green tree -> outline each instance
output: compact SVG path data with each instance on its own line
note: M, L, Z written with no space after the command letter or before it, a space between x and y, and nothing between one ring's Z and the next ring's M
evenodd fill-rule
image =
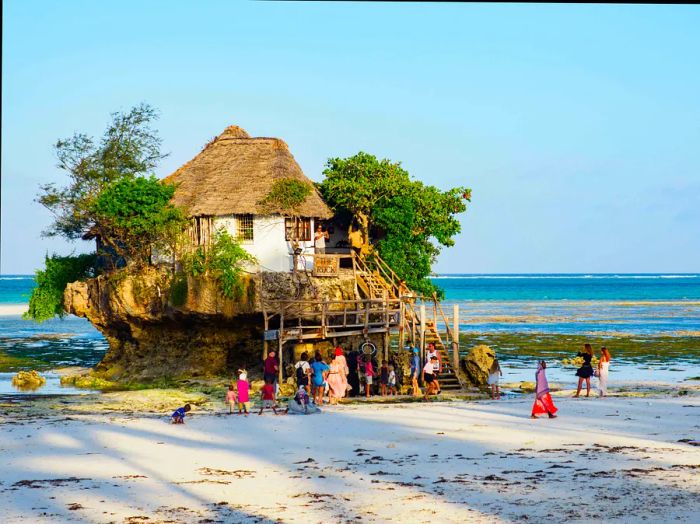
M40 322L50 319L57 315L63 317L65 313L63 296L66 285L75 281L94 276L96 256L92 254L62 257L55 255L45 257L45 268L36 272L36 285L30 298L28 311L24 313L23 318L30 319Z
M216 279L223 295L230 299L237 299L241 297L243 290L242 274L246 263L255 263L256 259L246 251L230 233L224 229L219 229L215 235L214 240L206 250L200 246L191 253L183 257L183 264L185 271L193 276L199 276L205 274L210 274Z
M99 235L108 246L117 254L124 257L127 263L132 262L139 264L148 263L151 253L154 248L163 253L173 253L178 238L187 224L187 220L181 210L169 203L175 192L175 186L164 184L154 177L125 176L107 185L89 207L89 212L94 220L93 232Z
M375 156L362 152L346 159L334 158L328 159L324 173L325 177L319 188L327 203L341 216L348 217L349 226L357 228L361 233L365 243L370 244L410 288L425 294L431 294L439 291L428 278L433 264L442 246L454 246L454 236L460 232L461 226L455 215L466 211L466 202L471 200L471 190L465 187L458 187L444 191L411 179L409 173L399 164L386 159L378 160Z
M151 126L158 116L157 111L147 104L142 104L125 113L115 113L102 138L98 141L86 134L78 133L67 139L60 140L54 145L59 168L68 174L68 184L62 188L53 183L42 186L37 201L54 214L54 221L43 233L47 236L63 236L71 240L79 239L96 225L96 219L93 213L93 203L106 186L123 178L150 174L164 156L160 151L161 140Z

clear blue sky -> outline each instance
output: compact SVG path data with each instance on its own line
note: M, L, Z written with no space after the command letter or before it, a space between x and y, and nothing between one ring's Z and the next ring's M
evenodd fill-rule
M463 231L454 247L444 252L435 270L445 272L700 272L700 6L340 4L207 1L56 1L5 0L3 13L2 180L2 273L28 273L41 263L45 251L64 253L88 247L39 237L51 217L33 200L39 184L63 179L56 167L51 144L77 130L100 135L112 112L145 101L161 109L159 128L169 155L156 174L163 177L196 154L203 144L229 124L238 124L255 136L283 137L307 175L318 181L327 157L352 155L359 150L400 161L417 178L443 188L463 184L473 188L473 204L462 217Z

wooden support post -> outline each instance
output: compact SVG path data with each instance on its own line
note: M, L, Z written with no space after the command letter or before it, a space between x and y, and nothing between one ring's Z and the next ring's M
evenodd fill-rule
M405 306L404 302L400 298L399 303L400 310L399 325L399 351L404 348L405 340L405 332L404 328L405 316Z
M459 314L459 305L454 303L453 308L453 367L456 374L459 369L459 350L460 346L459 337L459 329L460 325Z
M384 346L384 360L389 360L389 349L390 335L389 312L389 308L388 299L385 291L384 298L384 321L385 325Z
M425 357L425 326L426 312L426 308L424 302L420 306L420 323L419 328L420 342L420 346L421 362L424 363Z
M267 357L268 351L268 342L265 335L264 334L263 347L263 360ZM267 332L269 327L269 322L268 317L266 313L264 313L264 328L265 332Z

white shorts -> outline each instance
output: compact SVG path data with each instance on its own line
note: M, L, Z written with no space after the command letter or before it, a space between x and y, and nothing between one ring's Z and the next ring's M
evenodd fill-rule
M373 377L371 376L367 376L365 377L366 381L367 386L368 385L372 385L373 381Z

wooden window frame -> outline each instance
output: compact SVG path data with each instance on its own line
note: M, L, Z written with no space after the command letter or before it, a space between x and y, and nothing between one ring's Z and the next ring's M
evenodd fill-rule
M242 243L254 243L254 215L250 214L241 214L239 215L235 215L236 239Z
M297 228L297 232L298 238L294 239L291 238L291 234L293 227L293 217L285 217L285 240L290 241L294 240L301 241L311 241L311 218L298 217Z

